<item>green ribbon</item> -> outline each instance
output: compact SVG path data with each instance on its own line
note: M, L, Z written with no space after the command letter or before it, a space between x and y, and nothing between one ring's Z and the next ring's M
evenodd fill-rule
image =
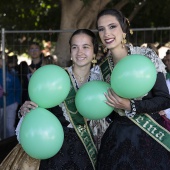
M170 72L167 72L166 75L166 79L170 79Z

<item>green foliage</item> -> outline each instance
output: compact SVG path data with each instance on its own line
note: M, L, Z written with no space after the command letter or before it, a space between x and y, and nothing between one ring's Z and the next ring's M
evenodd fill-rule
M56 30L60 28L61 9L60 5L59 0L27 0L23 1L19 0L8 0L8 3L5 2L5 0L1 0L0 3L0 29L4 28L9 31L14 30L14 31L21 30L47 30L51 29L52 30ZM16 33L12 34L6 34L6 38L5 42L7 47L9 51L12 51L17 54L20 54L27 51L28 46L30 42L34 41L38 41L41 44L43 40L50 41L56 41L56 39L57 35L55 34L23 33Z
M56 30L60 29L61 11L61 7L60 0L8 0L7 2L4 0L0 0L0 29L5 27L5 30ZM159 27L166 27L170 26L169 14L170 8L170 0L145 0L146 4L136 15L131 23L131 28L138 28ZM11 48L15 48L18 53L25 51L24 45L27 47L30 41L37 41L41 42L44 40L54 42L56 42L57 38L57 34L30 34L32 33L23 34L17 33L19 34L6 34L6 44L11 46ZM135 5L140 4L138 3L144 0L129 0L129 3L120 10L128 17L134 9ZM121 1L119 0L111 0L111 1L106 8L114 8L115 5ZM89 5L91 0L81 0L85 5ZM169 38L168 31L164 37ZM155 34L156 38L160 35L156 35ZM20 45L23 45L21 50ZM149 37L150 35L145 36Z
M4 28L7 30L39 30L58 29L60 28L61 8L59 0L31 0L27 1L15 0L8 0L7 4L5 0L0 0L0 28ZM153 27L170 26L170 20L168 19L170 7L170 0L147 0L146 4L138 13L133 20L133 27L137 28L144 27ZM130 0L128 4L121 9L124 14L128 17L134 9L135 5L143 0ZM112 0L107 6L107 8L113 8L116 4L120 2L120 0ZM90 0L79 0L84 2L85 6L89 4Z
M38 30L45 29L43 30L54 29L58 29L60 25L60 21L61 15L59 0L35 0L37 1L32 0L28 1L14 0L8 0L8 4L7 2L6 4L4 0L0 0L0 27L9 30Z
M163 0L165 1L157 0L147 0L147 2L144 7L140 10L133 20L132 25L134 28L159 27L165 27L170 26L170 21L168 18L170 7L170 0ZM133 4L128 4L123 10L125 11L128 16L127 11L129 14L129 10L132 11L134 7Z
M169 16L170 6L170 0L145 0L146 2L145 6L140 10L134 18L131 25L134 28L141 28L158 27L166 27L170 26L170 20L168 16ZM139 4L139 3L144 0L130 0L130 2L120 10L124 13L124 14L126 17L130 16L131 13L134 9L135 5ZM112 8L119 2L121 2L118 0L112 0L107 6L107 8Z

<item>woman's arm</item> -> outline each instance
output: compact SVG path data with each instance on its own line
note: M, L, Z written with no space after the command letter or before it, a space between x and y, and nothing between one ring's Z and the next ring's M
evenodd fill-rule
M20 144L19 133L20 135L20 128L23 121L24 117L22 116L18 123L18 124L15 131L16 133L17 139Z
M159 72L157 75L157 79L155 84L151 91L141 100L135 100L135 105L137 114L138 113L152 113L167 109L168 108L170 107L170 97L167 85L166 84L165 78L163 74Z

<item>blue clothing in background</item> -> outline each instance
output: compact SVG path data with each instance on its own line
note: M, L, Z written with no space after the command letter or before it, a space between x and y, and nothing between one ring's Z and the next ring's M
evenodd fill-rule
M19 79L18 74L17 74L14 72L9 72L7 69L6 74L6 104L7 106L12 104L16 102L19 104L21 103L21 84ZM3 88L3 81L2 72L2 68L0 68L0 84ZM0 108L3 108L3 97L1 97L0 100Z

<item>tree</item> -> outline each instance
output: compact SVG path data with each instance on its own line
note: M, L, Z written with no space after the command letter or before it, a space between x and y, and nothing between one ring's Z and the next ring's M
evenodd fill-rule
M79 0L61 0L62 13L61 14L61 22L60 29L63 30L76 29L80 28L95 29L95 25L98 12L102 9L106 7L106 5L112 2L114 6L114 8L120 9L122 8L129 3L134 1L126 0L116 1L106 0L100 1L102 0L83 0L85 1ZM58 61L59 65L63 66L67 66L67 62L68 64L70 60L69 49L69 43L68 45L70 34L72 33L68 32L70 33L60 33L58 39L56 47L56 52L55 52L58 58ZM145 0L140 2L142 3L140 4L135 4L135 14L131 15L130 19L133 19L134 15L145 5Z
M170 25L170 21L168 17L170 8L170 0L108 0L35 0L26 1L16 0L8 0L7 4L5 0L0 0L0 28L4 28L7 30L57 30L61 29L65 32L58 35L54 34L50 37L48 33L43 37L38 37L38 33L36 38L40 40L42 38L47 41L51 41L57 44L56 47L55 52L58 57L59 63L62 66L66 66L70 59L68 42L71 32L78 28L82 28L95 29L96 16L99 11L104 8L115 8L119 9L132 21L131 26L133 28L142 28L168 26ZM15 44L16 49L18 44L22 44L26 46L34 37L33 33L31 37L30 33L29 35L23 35L23 37L19 37L22 35L18 35L15 37L9 35L7 38L7 42L10 44Z
M103 0L105 1L96 0L84 2L79 0L61 0L62 13L61 14L61 22L60 29L63 30L74 30L79 28L83 28L94 29L95 21L98 11L99 11L105 7L110 1L111 0ZM56 54L58 58L59 64L59 65L63 66L67 66L67 62L68 64L70 59L69 50L69 43L68 45L70 34L71 36L71 32L67 33L60 33L58 39L56 49Z

